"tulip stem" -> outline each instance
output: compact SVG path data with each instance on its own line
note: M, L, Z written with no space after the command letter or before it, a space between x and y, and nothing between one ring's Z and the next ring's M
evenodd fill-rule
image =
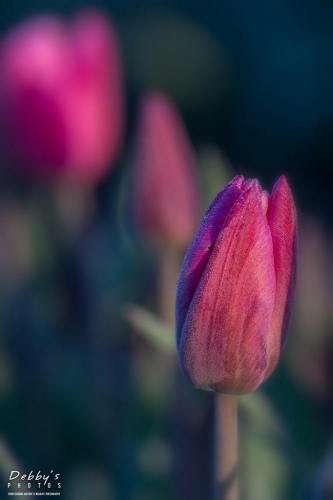
M159 311L160 315L170 326L174 326L175 322L175 315L174 311L175 307L175 301L176 287L181 266L181 260L179 252L175 248L166 246L165 248L161 249L159 260L159 282L158 286L159 290Z
M238 459L237 418L237 397L232 395L226 395L215 393L215 466L214 489L214 500L238 500Z

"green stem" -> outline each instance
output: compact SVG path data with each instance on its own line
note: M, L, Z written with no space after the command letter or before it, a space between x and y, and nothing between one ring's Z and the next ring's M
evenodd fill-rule
M158 287L159 313L162 319L172 326L175 324L175 301L176 287L181 266L181 260L179 255L179 251L171 247L166 247L161 250L159 258L159 282Z
M214 489L214 500L238 500L238 467L237 408L237 397L232 395L224 395L217 393L215 395L215 466Z

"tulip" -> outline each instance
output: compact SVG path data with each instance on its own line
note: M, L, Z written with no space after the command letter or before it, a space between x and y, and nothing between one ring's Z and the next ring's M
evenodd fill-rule
M56 17L44 16L27 21L7 35L1 42L0 65L1 153L9 164L27 176L41 178L56 178L93 183L97 182L104 177L120 151L124 125L122 74L117 36L112 27L101 13L87 12L79 15L68 25Z
M151 242L184 248L188 246L194 235L199 221L200 207L198 182L195 167L195 161L190 142L180 117L175 107L168 97L157 91L152 91L143 96L140 105L138 130L134 162L135 166L133 195L135 216L139 227Z
M248 393L257 388L273 371L278 361L286 339L294 296L296 273L296 212L292 196L285 177L281 177L274 186L271 196L261 188L257 180L244 181L243 176L237 176L219 193L208 209L201 225L185 257L177 286L176 315L177 345L182 369L185 375L196 387L233 395Z

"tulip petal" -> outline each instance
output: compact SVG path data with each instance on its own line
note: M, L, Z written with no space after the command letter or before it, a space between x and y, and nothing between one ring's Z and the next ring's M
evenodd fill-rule
M266 379L275 367L278 361L286 339L286 336L290 321L291 311L294 299L294 294L296 279L296 262L297 242L296 211L291 192L285 177L283 175L275 184L271 197L267 214L267 218L272 237L276 279L276 291L275 304L269 329L268 340L268 347L269 366L267 372Z
M27 21L8 34L1 43L0 52L0 143L0 155L4 156L10 168L18 169L23 175L84 183L95 183L101 180L120 151L124 127L122 71L117 38L112 27L102 14L88 11L67 24L55 16L41 16Z
M182 368L193 384L201 388L239 394L253 391L264 378L267 366L266 339L274 305L275 293L275 273L272 242L270 231L262 206L262 192L257 181L250 181L229 214L217 239L213 251L204 271L190 305L180 336L178 347Z
M134 182L134 213L138 224L153 242L173 244L186 249L194 235L200 219L200 203L194 156L188 136L178 112L171 100L161 92L151 91L144 95L141 101L135 160L136 164Z
M225 187L216 197L208 209L192 243L185 256L177 287L176 310L176 324L177 346L179 342L181 333L189 307L207 263L211 254L212 248L216 241L220 233L232 207L242 192L243 180L243 176L237 176L229 183Z

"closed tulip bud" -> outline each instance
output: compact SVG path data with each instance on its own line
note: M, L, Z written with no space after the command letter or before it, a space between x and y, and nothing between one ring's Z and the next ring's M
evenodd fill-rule
M68 26L56 17L46 16L30 20L9 33L1 42L0 63L1 152L10 164L26 176L67 179L85 182L98 182L105 174L120 152L124 125L123 93L121 65L117 38L112 27L102 14L88 12L78 15Z
M171 101L161 93L154 91L146 94L142 99L140 108L137 141L134 161L135 165L133 197L134 203L134 211L137 223L144 234L154 243L170 244L179 247L187 248L194 235L199 221L200 207L199 192L194 155L186 131L175 107Z
M242 394L252 392L269 376L276 366L285 342L293 303L296 274L296 247L297 243L296 212L292 196L285 177L281 177L275 185L271 195L262 190L257 180L244 181L243 176L236 176L217 196L207 211L200 227L185 257L177 288L176 313L177 343L181 366L187 378L199 388L230 394Z

